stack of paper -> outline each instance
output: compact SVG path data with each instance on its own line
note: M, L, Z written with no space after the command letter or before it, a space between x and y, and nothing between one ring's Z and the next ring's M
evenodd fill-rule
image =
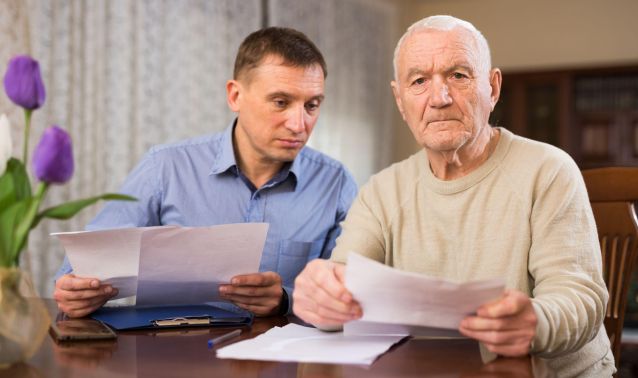
M348 323L344 327L345 334L366 334L375 333L379 334L403 332L411 334L443 336L447 333L435 330L438 329L456 330L464 317L473 313L482 305L500 297L505 287L501 279L459 283L433 278L420 274L398 270L352 252L348 256L346 271L346 286L362 307L363 315L360 320ZM455 331L449 334L459 334Z
M137 295L137 305L193 304L220 300L218 286L229 281L234 275L254 273L258 271L268 228L267 223L244 223L201 227L182 227L174 226L131 228L53 234L62 242L74 272L77 276L97 278L118 288L120 294L114 299Z
M407 335L346 335L341 332L325 332L314 328L301 326L296 324L289 324L284 327L275 327L253 339L242 341L217 350L217 357L222 358L294 362L368 365L372 364L377 357L388 350L392 345L403 339Z

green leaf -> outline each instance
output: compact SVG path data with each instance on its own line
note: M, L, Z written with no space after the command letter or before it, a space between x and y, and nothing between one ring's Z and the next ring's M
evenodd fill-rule
M16 202L16 199L14 181L11 172L7 171L0 177L0 211L6 209L12 204Z
M11 158L7 163L6 171L10 173L13 178L15 190L16 199L19 201L32 196L32 191L31 186L27 172L25 167L23 163L17 159Z
M32 203L31 198L14 203L0 212L0 259L2 262L2 266L12 266L17 264L15 262L17 254L24 245L25 240L20 240L17 238L15 233L17 226L24 217Z
M113 193L108 193L102 195L69 202L52 207L44 210L35 218L35 222L33 223L32 228L36 226L44 218L64 220L69 219L72 217L84 208L95 203L100 200L114 200L133 201L137 201L137 199L133 197L125 195Z

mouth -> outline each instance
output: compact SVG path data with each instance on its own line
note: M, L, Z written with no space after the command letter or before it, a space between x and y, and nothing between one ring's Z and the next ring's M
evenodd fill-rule
M294 139L281 138L277 139L277 141L282 147L292 149L297 149L303 147L303 146L305 142L304 141L299 139Z
M447 119L439 119L429 120L427 121L427 125L443 125L454 122L461 122L457 119L451 118Z

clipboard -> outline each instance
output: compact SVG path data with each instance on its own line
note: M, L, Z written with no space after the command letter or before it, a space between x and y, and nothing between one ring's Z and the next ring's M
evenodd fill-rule
M160 329L171 328L200 327L239 327L252 325L253 315L248 312L235 312L210 305L201 304L196 305L161 306L145 307L128 306L124 307L102 307L90 316L105 323L118 331L127 330Z

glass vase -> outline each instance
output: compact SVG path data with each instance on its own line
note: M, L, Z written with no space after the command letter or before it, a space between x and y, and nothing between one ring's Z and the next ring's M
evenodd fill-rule
M24 271L16 267L0 267L0 368L5 368L17 362L26 361L32 357L39 348L45 337L49 328L50 320L48 311L44 304L35 291L29 275Z

